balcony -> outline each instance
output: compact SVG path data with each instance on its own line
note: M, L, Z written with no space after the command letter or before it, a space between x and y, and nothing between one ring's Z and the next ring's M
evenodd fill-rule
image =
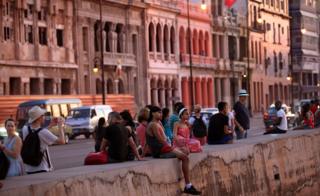
M192 55L192 60L193 66L202 67L210 67L212 68L214 64L216 67L217 63L217 62L215 58L213 58L205 56L196 55ZM181 65L188 66L189 66L189 55L187 54L180 54L180 59Z
M121 65L124 66L132 67L136 67L136 59L135 55L127 53L118 53L104 52L104 64L107 65L117 65L119 63L119 59L121 61ZM97 52L96 55L97 57L101 57L98 55L101 53Z

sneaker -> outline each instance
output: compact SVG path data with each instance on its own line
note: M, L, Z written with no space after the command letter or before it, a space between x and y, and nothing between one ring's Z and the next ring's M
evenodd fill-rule
M200 195L201 193L201 191L199 191L193 186L189 187L191 188L186 188L185 186L184 193L194 195Z

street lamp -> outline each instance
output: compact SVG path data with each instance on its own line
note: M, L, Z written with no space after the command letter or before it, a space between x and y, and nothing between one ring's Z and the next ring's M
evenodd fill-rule
M190 19L190 0L187 0L187 18L188 24L187 35L189 36L188 39L188 44L189 58L189 62L190 80L190 87L191 105L191 109L193 112L194 106L194 93L193 76L193 72L192 68L193 64L192 61L191 42L192 44L191 36ZM206 11L207 7L205 3L205 0L202 0L201 9Z
M101 75L102 83L101 81L102 89L102 104L105 105L106 94L105 93L105 82L104 67L104 63L103 46L103 34L102 17L102 0L99 1L100 15L100 55L101 71Z
M305 29L307 28L302 28L301 31L302 34L305 34L307 30Z

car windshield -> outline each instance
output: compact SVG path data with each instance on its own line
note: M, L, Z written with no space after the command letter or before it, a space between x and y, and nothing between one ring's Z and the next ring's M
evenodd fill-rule
M80 109L78 110L72 110L71 113L72 118L85 118L90 117L90 109Z

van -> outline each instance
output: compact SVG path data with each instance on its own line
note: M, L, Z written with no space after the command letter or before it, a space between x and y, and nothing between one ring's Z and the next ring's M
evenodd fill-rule
M21 134L22 127L26 124L27 124L28 118L28 111L34 106L39 106L44 109L46 109L47 113L45 115L45 122L44 126L48 126L51 120L52 119L56 117L62 117L66 118L70 114L70 110L76 107L78 107L82 105L82 103L80 99L45 99L43 100L33 100L24 102L18 105L16 116L18 133L19 132ZM65 141L67 144L72 133L72 130L70 126L65 126ZM53 134L58 136L59 132L57 126L55 126L49 129Z
M94 105L92 106L84 106L71 109L71 111L70 116L66 119L66 124L72 127L72 133L71 137L72 139L77 136L79 135L83 135L87 138L89 138L92 133L93 133L94 129L98 124L99 118L104 117L107 121L109 112L112 112L112 108L108 105Z

